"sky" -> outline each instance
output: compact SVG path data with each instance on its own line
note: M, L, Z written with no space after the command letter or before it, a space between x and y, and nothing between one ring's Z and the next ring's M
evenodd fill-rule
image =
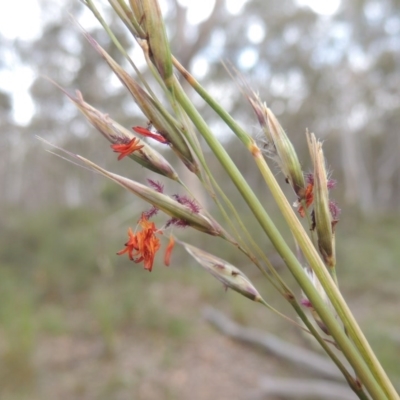
M13 118L16 123L23 126L28 125L34 113L34 105L29 94L29 89L35 78L34 71L27 65L21 65L12 47L13 40L32 41L41 35L41 26L45 25L44 15L41 11L41 0L13 0L0 2L0 33L10 44L1 50L1 56L5 66L0 72L0 90L11 94L13 110ZM188 19L190 23L197 24L208 18L214 6L215 0L178 0L181 5L188 8ZM340 6L342 0L295 0L300 7L308 7L317 14L329 16L335 13ZM247 0L226 0L226 6L229 12L234 15L239 14ZM255 40L263 35L255 26L254 33ZM60 4L60 0L46 0L46 6L52 3L56 5ZM165 0L161 0L160 3L165 3ZM90 23L90 15L87 22Z
M4 1L0 2L0 34L9 41L9 45L1 50L3 62L7 65L5 69L0 69L0 89L12 95L13 111L13 117L16 122L22 125L29 123L34 111L34 107L29 94L28 90L34 79L34 74L31 68L21 65L12 47L12 41L16 39L23 40L31 40L36 38L40 35L41 29L40 7L38 1L20 0Z

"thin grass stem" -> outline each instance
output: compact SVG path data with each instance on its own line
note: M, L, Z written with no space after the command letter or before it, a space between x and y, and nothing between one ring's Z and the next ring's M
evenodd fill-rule
M353 346L332 314L327 308L322 299L309 280L295 256L284 240L257 198L223 147L215 138L205 122L182 90L177 87L175 93L177 99L185 110L198 130L206 141L208 145L217 157L257 219L274 246L285 261L287 265L320 316L344 353L352 365L357 371L363 382L373 397L378 400L386 398L384 391L374 378L374 377L362 358ZM252 141L244 131L244 139L248 144Z
M314 270L343 323L348 330L351 338L362 355L373 374L387 394L390 400L400 399L397 393L371 348L364 335L355 320L335 283L331 278L311 241L280 188L276 180L258 149L255 153L256 162L285 218L292 230L306 258ZM191 85L228 125L236 135L244 144L249 149L251 140L247 134L219 104L215 102L194 78L173 58L174 65ZM250 151L255 151L253 146ZM304 288L300 282L301 287Z

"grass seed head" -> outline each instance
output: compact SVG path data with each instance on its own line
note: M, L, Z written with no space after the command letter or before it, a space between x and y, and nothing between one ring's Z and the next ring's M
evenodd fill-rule
M75 97L63 91L83 114L90 123L109 141L113 144L113 145L130 141L136 137L132 132L122 126L107 115L102 113L84 100L82 95L78 90ZM128 156L144 167L152 171L160 174L176 181L179 179L177 173L166 159L158 152L139 138L137 138L138 144L141 148L137 151L136 151Z
M307 137L311 156L314 166L314 205L315 227L318 238L318 246L325 263L329 267L334 267L336 263L335 256L334 241L332 225L332 215L330 209L330 205L327 174L325 166L325 161L321 142L317 141L314 134L308 134Z
M142 0L141 5L143 9L143 23L145 27L149 49L157 69L164 81L168 80L173 75L172 57L164 23L160 8L157 0Z
M215 220L200 213L195 213L187 206L166 195L135 181L129 179L117 174L107 171L96 164L78 155L74 156L92 169L98 172L119 184L140 198L151 204L173 218L176 218L185 222L187 226L214 236L223 236L224 232L222 228Z
M221 282L226 288L230 288L235 291L252 300L258 302L262 302L262 297L246 275L237 268L226 261L189 244L183 242L179 242L194 259L205 269Z
M287 136L284 130L275 116L267 106L264 107L267 118L269 132L278 154L282 171L295 192L301 201L304 195L305 185L303 172L295 150L291 142Z
M156 103L148 93L104 50L89 34L85 33L85 37L94 48L105 60L124 86L126 87L143 113L159 133L166 138L171 147L187 167L191 171L195 173L198 171L198 166L189 147L180 132L178 127L168 122L156 105Z

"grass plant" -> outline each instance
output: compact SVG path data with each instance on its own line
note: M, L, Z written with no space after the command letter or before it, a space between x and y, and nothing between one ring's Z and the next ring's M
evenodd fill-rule
M340 210L330 196L335 183L327 173L322 145L313 133L306 133L303 138L308 144L313 171L305 174L290 139L273 113L237 72L230 67L245 101L249 103L264 135L262 142L256 140L228 114L197 80L172 55L159 5L156 0L131 0L128 5L124 0L109 0L110 5L126 27L132 38L142 50L153 80L145 79L97 9L94 0L83 0L84 4L92 11L132 69L127 71L114 59L82 28L83 35L125 86L148 121L147 126L123 127L110 116L96 109L85 101L80 91L75 96L67 93L68 97L111 144L111 149L118 154L118 159L130 158L141 166L159 174L161 181L151 179L145 184L111 172L80 155L56 148L73 161L110 179L151 205L143 210L136 227L129 229L127 242L117 254L127 256L130 261L143 264L146 270L152 271L156 254L163 247L161 238L169 239L164 251L164 262L167 266L174 262L173 248L178 245L187 251L203 269L215 277L226 287L282 316L312 335L340 370L351 388L360 399L396 400L399 396L360 328L340 290L340 265L336 265L336 241L340 241L337 231ZM254 168L260 172L295 242L293 247L277 227L263 200L258 197L228 153L190 99L179 82L178 76L185 80L204 100L235 135L244 153L248 153L254 162ZM183 241L184 232L192 229L198 231L197 235L208 235L242 253L260 272L266 280L288 303L301 322L283 314L265 300L259 283L255 282L229 261L211 252ZM259 232L270 242L282 259L298 286L294 291L282 275L277 272L249 226L210 169L207 158L211 153L216 158L259 226ZM171 151L202 185L205 192L215 203L219 212L218 216L206 209L189 190L184 180L153 144L156 140ZM98 310L98 320L108 348L112 349L115 312L94 298L94 311ZM167 193L164 187L164 180L172 180L180 185L180 193ZM178 318L175 323L165 328L177 335L184 334L184 326ZM289 185L292 190L291 195L285 195L280 185ZM277 178L270 168L277 168L282 172ZM343 363L338 355L339 350L350 366ZM161 212L167 216L162 223L158 216Z

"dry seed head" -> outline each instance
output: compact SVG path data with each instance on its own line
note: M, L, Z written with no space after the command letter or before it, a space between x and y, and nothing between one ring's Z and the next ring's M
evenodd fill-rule
M303 172L295 150L293 146L282 127L270 109L264 105L264 110L266 114L270 136L276 148L276 150L280 160L279 164L286 178L299 198L302 199L305 187Z
M84 115L91 124L108 140L113 144L122 142L133 139L135 135L112 119L106 114L101 113L100 111L93 107L83 99L82 95L78 90L76 93L76 97L72 96L63 90L63 91ZM138 144L143 147L139 150L131 154L130 157L141 165L150 170L177 181L179 178L176 172L166 159L159 153L142 140L138 139Z
M283 173L288 182L292 187L299 199L303 199L305 191L305 185L303 173L296 153L294 148L287 136L285 132L272 112L260 99L257 93L248 90L246 96L252 107L255 113L266 139L263 144L263 149L267 156L276 162L279 168Z
M109 178L122 186L140 198L151 204L173 218L176 218L185 222L190 227L214 236L224 236L222 227L214 220L200 213L193 213L191 209L168 196L144 185L119 175L110 172L83 157L76 155L75 157L94 170Z
M144 14L143 19L151 54L158 71L160 75L164 80L168 80L173 74L172 58L168 40L164 23L160 8L157 0L141 0L141 5Z
M178 241L193 258L197 260L199 264L216 278L226 287L231 289L256 302L262 302L263 300L260 294L245 274L235 267L224 260L202 250L186 243Z
M132 153L129 157L141 164L143 166L155 172L165 176L175 181L179 181L179 177L177 173L172 166L161 154L148 144L139 138L139 144L143 146L139 151ZM123 127L115 121L112 121L112 126L117 135L117 138L124 137L129 137L130 131Z
M119 79L124 84L135 100L139 107L158 132L166 138L175 152L188 168L191 171L195 173L198 171L198 166L194 158L190 149L176 126L171 125L163 116L157 107L154 101L142 87L97 43L88 33L84 33L88 41L105 60Z
M317 141L313 133L309 134L307 132L307 139L310 151L310 153L314 166L314 204L315 226L318 238L318 246L325 263L329 267L334 267L336 262L335 258L334 241L332 226L332 218L330 210L330 206L328 185L328 181L323 151L321 142Z
M267 113L266 112L267 108L266 104L262 102L258 95L254 92L253 91L249 97L248 95L248 99L255 113L259 123L263 130L268 141L273 143L272 137L269 130L268 123Z
M245 89L244 94L249 102L265 135L266 137L267 144L270 149L268 156L274 157L276 154L276 149L271 136L268 128L268 124L267 115L265 111L267 107L266 107L265 103L262 102L257 93L250 89L246 83L243 83Z
M89 34L85 33L85 36L89 42L95 49L105 60L124 86L126 87L131 94L142 111L146 116L149 121L150 119L158 130L158 126L155 125L158 122L155 114L159 113L154 104L151 98L147 93L104 49L92 38Z

